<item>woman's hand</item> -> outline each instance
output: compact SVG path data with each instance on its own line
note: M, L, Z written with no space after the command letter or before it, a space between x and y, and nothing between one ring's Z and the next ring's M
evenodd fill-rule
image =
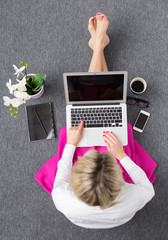
M79 126L71 127L68 132L67 139L67 144L71 144L77 146L77 145L81 139L83 135L84 128L83 123L83 119L82 119L80 124Z
M104 132L104 136L103 134L108 150L119 160L120 160L126 156L127 156L124 151L123 148L123 147L120 141L114 133L110 132Z

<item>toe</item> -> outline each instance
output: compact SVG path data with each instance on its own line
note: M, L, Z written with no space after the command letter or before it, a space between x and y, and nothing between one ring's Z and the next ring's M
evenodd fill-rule
M104 19L100 16L102 15L96 15L96 20L98 21L102 21Z
M97 25L97 20L95 15L94 17L93 23L94 27L95 32L96 31Z
M90 17L89 22L93 22L94 18L95 17Z
M94 17L91 17L89 20L88 29L91 34L93 34L95 30L94 29Z
M99 21L103 19L101 16L101 12L98 12L96 15L96 19Z
M101 17L104 19L107 19L107 16L105 14L101 13Z
M109 25L109 21L106 15L102 13L101 16L101 17L107 25L108 26Z

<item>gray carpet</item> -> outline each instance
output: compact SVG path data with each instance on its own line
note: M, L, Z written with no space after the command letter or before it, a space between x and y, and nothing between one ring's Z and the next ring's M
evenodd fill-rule
M1 108L0 120L1 136L0 159L0 200L1 204L0 221L0 240L25 240L34 239L39 240L71 239L75 240L96 239L114 239L121 240L134 239L168 240L167 224L168 220L168 180L167 176L168 170L167 152L168 140L167 134L168 128L167 122L168 114L167 102L168 76L167 68L168 64L167 44L168 34L167 29L168 9L167 0L131 0L81 1L68 0L64 1L51 0L47 1L43 0L21 0L0 0L0 46L1 58L0 62L1 76L0 98ZM89 64L92 53L87 44L90 37L87 28L89 17L93 16L99 11L106 13L110 22L108 32L111 42L105 50L109 70L127 70L129 74L129 83L136 75L146 79L148 86L147 91L140 97L151 102L151 107L147 110L152 114L143 134L134 133L134 137L145 149L158 164L155 174L157 178L154 184L156 195L143 209L139 211L131 221L122 226L106 230L91 230L78 227L69 222L61 213L56 210L49 194L33 179L36 173L47 160L57 153L58 136L59 130L66 124L65 113L65 103L62 74L68 71L88 71ZM10 77L15 81L12 63L17 65L21 61L29 62L29 73L45 72L47 76L45 87L45 93L41 99L27 101L27 105L49 102L53 103L57 137L55 140L29 142L27 125L24 106L20 107L17 119L11 118L9 108L3 105L2 96L9 95L6 83ZM132 125L140 109L136 106L128 106L128 120ZM128 95L133 95L128 88Z

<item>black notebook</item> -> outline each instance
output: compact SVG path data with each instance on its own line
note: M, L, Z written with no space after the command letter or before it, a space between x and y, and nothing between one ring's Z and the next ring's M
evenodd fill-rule
M27 119L28 123L29 136L29 140L32 141L44 139L51 139L55 138L55 135L53 117L51 103L46 103L42 104L26 106Z

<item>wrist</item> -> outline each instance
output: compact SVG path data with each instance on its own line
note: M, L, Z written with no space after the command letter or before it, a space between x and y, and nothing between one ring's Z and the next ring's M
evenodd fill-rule
M74 145L76 148L77 144L71 142L67 142L67 144Z
M115 157L120 161L125 157L128 155L124 152L120 154Z

